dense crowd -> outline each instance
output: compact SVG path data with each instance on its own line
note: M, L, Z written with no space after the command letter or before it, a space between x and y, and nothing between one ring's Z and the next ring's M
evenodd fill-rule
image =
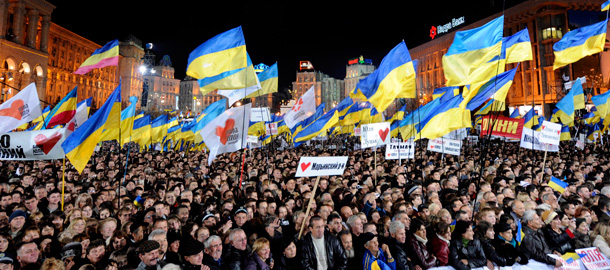
M547 153L519 148L517 143L481 140L477 145L463 145L460 157L422 151L426 144L418 144L415 160L384 160L384 148L359 150L357 138L340 136L331 140L291 149L270 147L220 155L208 166L206 152L136 152L137 147L119 147L105 142L80 175L66 160L43 161L1 161L0 169L0 269L191 269L214 270L344 270L348 269L381 270L418 270L448 265L460 270L486 266L490 268L527 263L532 260L558 267L562 262L546 254L562 254L586 247L595 247L610 257L610 180L607 175L610 165L608 145L590 144L583 150L576 149L573 142L562 143L559 153ZM314 189L316 178L296 178L295 173L301 156L349 156L344 175L322 177ZM562 194L547 185L552 175L570 184ZM307 217L306 210L312 196L311 211Z

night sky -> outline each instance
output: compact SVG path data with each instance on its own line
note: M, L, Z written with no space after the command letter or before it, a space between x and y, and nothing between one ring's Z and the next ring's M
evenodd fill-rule
M159 61L163 55L170 55L178 79L184 79L188 54L199 45L215 35L242 24L248 51L254 64L263 63L270 65L278 61L280 91L292 85L300 60L310 60L315 69L339 79L344 79L347 60L362 55L378 66L385 54L401 41L405 40L407 47L412 48L430 40L429 33L430 27L450 22L452 18L465 17L465 26L502 10L503 5L508 8L524 1L522 0L480 0L458 1L403 1L398 6L396 1L368 1L361 3L353 1L343 3L332 1L250 1L243 3L236 1L153 1L117 0L95 1L47 0L57 7L52 14L53 22L100 45L117 38L121 40L130 34L140 39L144 44L149 42L155 45L153 52Z

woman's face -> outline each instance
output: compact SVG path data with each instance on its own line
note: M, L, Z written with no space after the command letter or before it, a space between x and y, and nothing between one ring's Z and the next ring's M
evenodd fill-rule
M84 232L85 231L85 227L86 225L84 221L83 220L79 220L74 224L73 228L76 233L76 234L80 234Z
M580 233L583 234L588 234L589 232L589 228L587 224L585 223L587 222L582 222L577 228L576 230Z
M82 216L82 212L79 210L75 211L74 211L70 217L70 221L71 223L74 219L78 218L81 218Z
M468 226L468 227L465 233L462 234L462 238L465 239L470 240L474 240L474 234L473 230L471 226Z
M285 248L284 253L285 257L290 259L295 257L297 251L296 246L293 241L292 243L291 241L290 245Z
M494 239L495 235L493 228L489 228L486 233L485 236L488 239Z
M561 222L559 218L558 217L554 218L551 222L551 227L554 229L559 229L561 224Z
M590 212L586 211L583 211L580 216L580 218L585 218L587 224L588 223L590 225L592 221L592 217Z
M92 208L89 206L84 206L86 207L82 208L82 215L87 218L91 218L92 214Z
M508 230L504 232L500 232L499 235L503 238L508 241L511 241L513 237L513 235L512 230Z
M4 238L5 237L0 237L0 252L4 252L8 249L9 243L8 239Z
M50 236L54 236L54 228L53 228L49 226L43 226L42 231L41 229L41 234L44 236L48 235Z
M257 251L257 253L262 260L267 260L269 257L270 253L270 249L269 245L266 245Z
M570 218L566 215L564 215L561 220L561 226L564 227L564 228L569 226Z

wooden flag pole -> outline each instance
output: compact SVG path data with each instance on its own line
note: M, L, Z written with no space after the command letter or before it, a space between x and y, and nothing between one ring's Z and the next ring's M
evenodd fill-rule
M307 209L306 210L305 217L303 220L298 237L298 240L300 240L305 227L305 222L309 215L311 208L313 200L314 200L318 185L319 184L320 176L317 176L317 178L315 182L311 197L310 197Z
M62 175L62 186L61 203L61 210L64 211L64 203L65 185L65 157L63 158Z
M377 146L375 146L374 149L374 171L375 175L374 173L375 179L375 186L377 186L377 175L378 173L376 168L377 166Z
M548 142L546 145L545 152L543 160L543 168L542 166L543 176L545 172L546 159L548 150L548 144L549 146Z

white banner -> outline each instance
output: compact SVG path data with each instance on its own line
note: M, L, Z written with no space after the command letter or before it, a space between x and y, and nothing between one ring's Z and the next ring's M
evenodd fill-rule
M240 89L230 90L219 90L216 92L220 95L227 97L228 101L229 107L233 105L236 102L257 91L261 89L260 83L257 76L256 80L257 84L252 86Z
M246 147L247 143L247 126L250 112L251 104L246 104L245 106L235 107L227 110L205 126L200 132L204 142L210 151L208 159L208 165L210 165L216 156L223 153L234 152Z
M362 125L361 136L361 146L363 149L366 148L385 145L390 142L390 122L381 122L383 123L366 124Z
M252 109L251 107L250 117L250 121L255 123L263 121L268 122L272 121L271 120L270 112L268 107L253 107Z
M461 141L441 138L436 138L438 139L429 140L427 150L434 152L442 153L452 155L459 156L461 151Z
M404 142L392 143L386 144L386 149L385 158L386 160L393 159L414 159L415 153L415 143L412 141Z
M0 160L44 160L61 159L65 157L65 154L61 145L67 136L65 127L60 129L56 129L20 132L15 132L0 134Z
M277 123L267 123L269 124L265 124L265 127L266 135L276 135L278 134Z
M32 83L26 87L10 99L1 104L0 105L0 132L7 132L12 130L23 124L30 122L38 117L42 115L37 89L34 83Z
M610 269L610 263L606 257L595 247L591 247L593 248L589 248L579 249L575 250L578 255L587 254L579 260L585 265L587 269L592 270L601 270Z
M292 129L295 125L313 115L316 111L315 91L315 87L313 85L305 94L296 101L291 110L287 112L284 116L284 120L287 126Z
M342 175L345 169L348 158L347 156L339 156L337 157L301 157L297 168L296 177L312 177L319 176L338 175Z
M520 147L527 149L531 149L541 151L549 150L547 151L554 152L559 152L559 145L548 145L548 150L547 148L547 144L540 142L539 138L540 132L524 127L523 130L521 139L520 143Z
M555 145L559 145L560 140L561 128L561 124L555 123L549 122L551 121L545 121L542 123L540 135L539 139L541 143L545 143Z

